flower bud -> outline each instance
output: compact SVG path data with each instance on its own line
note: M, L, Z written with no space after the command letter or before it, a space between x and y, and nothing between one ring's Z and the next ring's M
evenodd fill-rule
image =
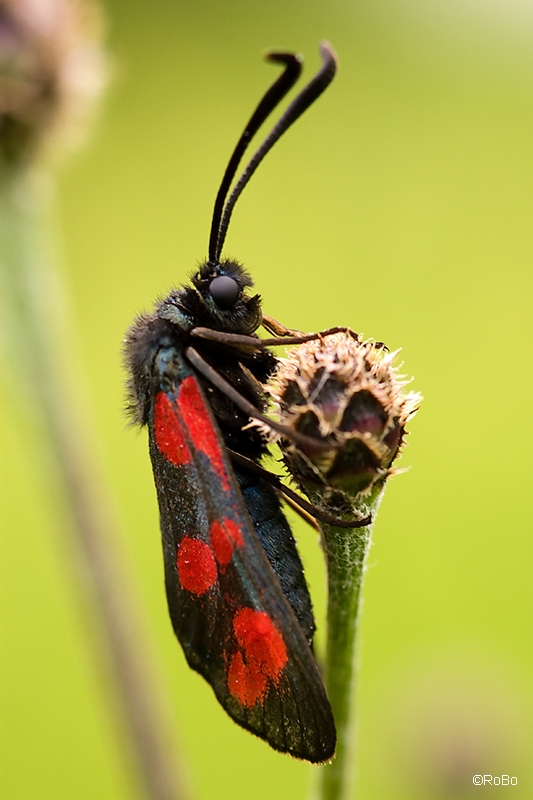
M103 56L99 46L97 24L98 20L92 3L75 0L0 0L0 164L24 164L33 157L50 133L66 123L72 129L88 111L103 82Z
M390 353L383 345L370 342L361 342L352 334L343 332L310 341L292 348L280 365L269 390L279 409L280 422L298 432L321 442L320 449L285 438L279 442L288 469L304 491L315 495L320 486L326 486L352 497L362 492L368 495L377 482L383 482L392 471L392 464L398 454L406 432L405 425L418 409L421 397L418 393L404 391L406 382L392 364L397 353Z

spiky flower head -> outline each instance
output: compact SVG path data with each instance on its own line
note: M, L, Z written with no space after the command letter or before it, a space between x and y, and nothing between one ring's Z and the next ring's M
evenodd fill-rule
M351 497L361 493L369 494L377 483L382 483L394 471L392 465L400 450L406 432L405 425L418 409L421 398L419 393L405 391L407 382L393 365L397 352L389 352L382 344L361 341L351 332L343 332L316 339L292 348L282 361L269 390L278 407L281 421L299 433L320 441L320 449L287 439L280 440L286 466L303 490L314 495L319 487L330 487Z

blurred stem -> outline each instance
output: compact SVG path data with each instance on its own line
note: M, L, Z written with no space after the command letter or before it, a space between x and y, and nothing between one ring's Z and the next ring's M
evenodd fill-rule
M366 558L370 547L372 530L385 486L381 483L374 488L369 496L358 495L352 502L352 514L372 515L372 524L362 528L348 529L322 524L322 537L326 553L328 580L328 634L325 673L325 682L336 722L337 734L336 756L332 763L321 769L319 774L320 786L319 797L323 800L343 800L353 796L351 792L355 770L355 703L357 652L357 638L361 604L361 594Z
M118 552L114 506L100 477L94 437L77 374L78 355L72 346L58 274L49 256L43 221L47 196L43 191L42 180L33 169L10 168L3 165L0 174L0 264L1 296L5 346L10 366L21 387L21 405L40 426L40 437L31 460L39 459L43 479L64 510L69 534L70 554L75 561L68 567L80 599L91 619L92 642L98 666L110 677L113 695L130 737L136 767L144 780L145 796L153 800L178 800L184 796L176 769L176 758L170 744L170 731L154 670L154 660L147 657L148 644L143 633L145 628L125 572L123 554Z

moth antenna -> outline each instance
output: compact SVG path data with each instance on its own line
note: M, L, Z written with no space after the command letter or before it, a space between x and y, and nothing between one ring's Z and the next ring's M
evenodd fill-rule
M209 243L209 261L214 263L218 261L221 249L219 230L224 207L224 203L232 181L244 153L256 132L274 109L281 101L296 82L301 73L302 65L302 57L296 54L285 52L272 52L267 55L268 61L284 65L284 71L266 92L248 122L231 156L216 197L213 213Z
M309 82L289 106L253 156L236 183L224 207L220 223L216 245L213 250L217 259L222 250L233 209L238 198L257 168L268 152L285 132L325 90L331 82L336 74L338 63L336 55L331 45L324 41L320 46L322 65L319 71Z

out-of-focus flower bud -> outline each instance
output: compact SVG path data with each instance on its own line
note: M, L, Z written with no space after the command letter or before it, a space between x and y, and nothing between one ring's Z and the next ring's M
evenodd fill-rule
M0 165L24 164L29 161L58 128L76 130L91 108L104 80L104 60L99 41L99 20L93 3L81 0L0 0Z
M320 487L326 487L352 498L360 493L369 494L377 483L382 483L393 472L392 465L399 452L406 432L405 425L418 409L421 397L418 393L405 391L406 382L392 364L397 353L390 353L380 344L360 341L348 333L338 333L295 346L281 363L269 390L278 407L280 420L299 433L330 444L332 448L320 449L283 439L280 443L288 469L304 491L311 495L321 494Z

